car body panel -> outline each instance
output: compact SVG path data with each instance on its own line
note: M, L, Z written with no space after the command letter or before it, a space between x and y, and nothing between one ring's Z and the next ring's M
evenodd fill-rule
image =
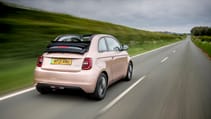
M96 85L99 75L103 72L105 72L107 76L108 82L107 80L108 86L114 82L120 79L125 77L127 74L127 69L130 59L129 55L128 55L127 51L113 51L99 52L98 49L98 45L99 39L106 37L111 37L115 39L113 36L104 34L98 34L93 36L90 44L89 49L86 53L82 54L72 53L45 53L41 56L43 56L43 63L41 67L36 67L35 70L35 85L39 84L39 83L51 85L55 85L68 86L77 87L81 88L84 92L89 93L93 93L96 87ZM51 64L51 60L54 58L71 59L73 64L69 65L59 65ZM92 68L89 70L82 70L82 65L85 57L86 58L92 58Z
M66 72L60 71L62 72L48 70L44 70L40 68L37 67L35 70L35 78L36 84L41 83L43 84L56 85L75 87L79 87L83 90L88 93L92 93L94 91L98 76L94 70L87 71L73 72Z
M43 69L50 70L66 71L77 72L79 72L81 69L82 64L84 56L82 55L77 54L63 53L46 53L43 55L44 59L43 64L41 68ZM72 63L70 64L72 65L55 65L51 64L51 60L54 59L58 59L56 58L61 59L70 59Z

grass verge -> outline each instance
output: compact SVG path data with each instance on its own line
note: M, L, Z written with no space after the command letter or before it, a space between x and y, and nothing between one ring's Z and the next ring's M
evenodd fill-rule
M197 46L201 49L211 58L211 36L192 36L192 40L196 45Z

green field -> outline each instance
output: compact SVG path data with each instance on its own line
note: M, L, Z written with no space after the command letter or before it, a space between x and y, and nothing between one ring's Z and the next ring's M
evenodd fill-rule
M35 66L36 61L36 57L43 53L48 43L52 40L58 35L65 34L83 34L98 33L111 34L118 38L122 44L126 44L130 47L129 51L130 55L133 55L160 47L161 46L181 40L184 36L167 34L154 32L150 32L136 29L114 24L81 18L63 14L59 14L46 12L27 9L6 6L0 2L0 27L1 25L0 34L0 56L1 60L0 65L0 95L20 89L28 87L33 84L33 70Z
M211 36L192 36L192 39L195 44L200 48L210 57L211 57Z

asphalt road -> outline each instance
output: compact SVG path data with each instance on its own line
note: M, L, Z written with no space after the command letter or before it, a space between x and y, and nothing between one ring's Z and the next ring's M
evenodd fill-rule
M82 92L76 91L67 91L57 92L53 94L45 95L41 95L34 90L11 98L0 101L0 119L94 119L169 119L211 119L211 60L199 49L190 41L190 37L187 37L187 39L173 45L142 55L133 58L134 64L134 73L132 81L129 82L121 81L111 86L108 90L106 98L101 101L94 101L86 97Z

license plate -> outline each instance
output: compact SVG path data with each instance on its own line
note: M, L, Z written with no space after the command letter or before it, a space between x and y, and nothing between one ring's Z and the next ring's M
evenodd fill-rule
M64 59L58 58L60 59L51 59L51 64L56 65L71 65L72 64L72 60L70 59Z

